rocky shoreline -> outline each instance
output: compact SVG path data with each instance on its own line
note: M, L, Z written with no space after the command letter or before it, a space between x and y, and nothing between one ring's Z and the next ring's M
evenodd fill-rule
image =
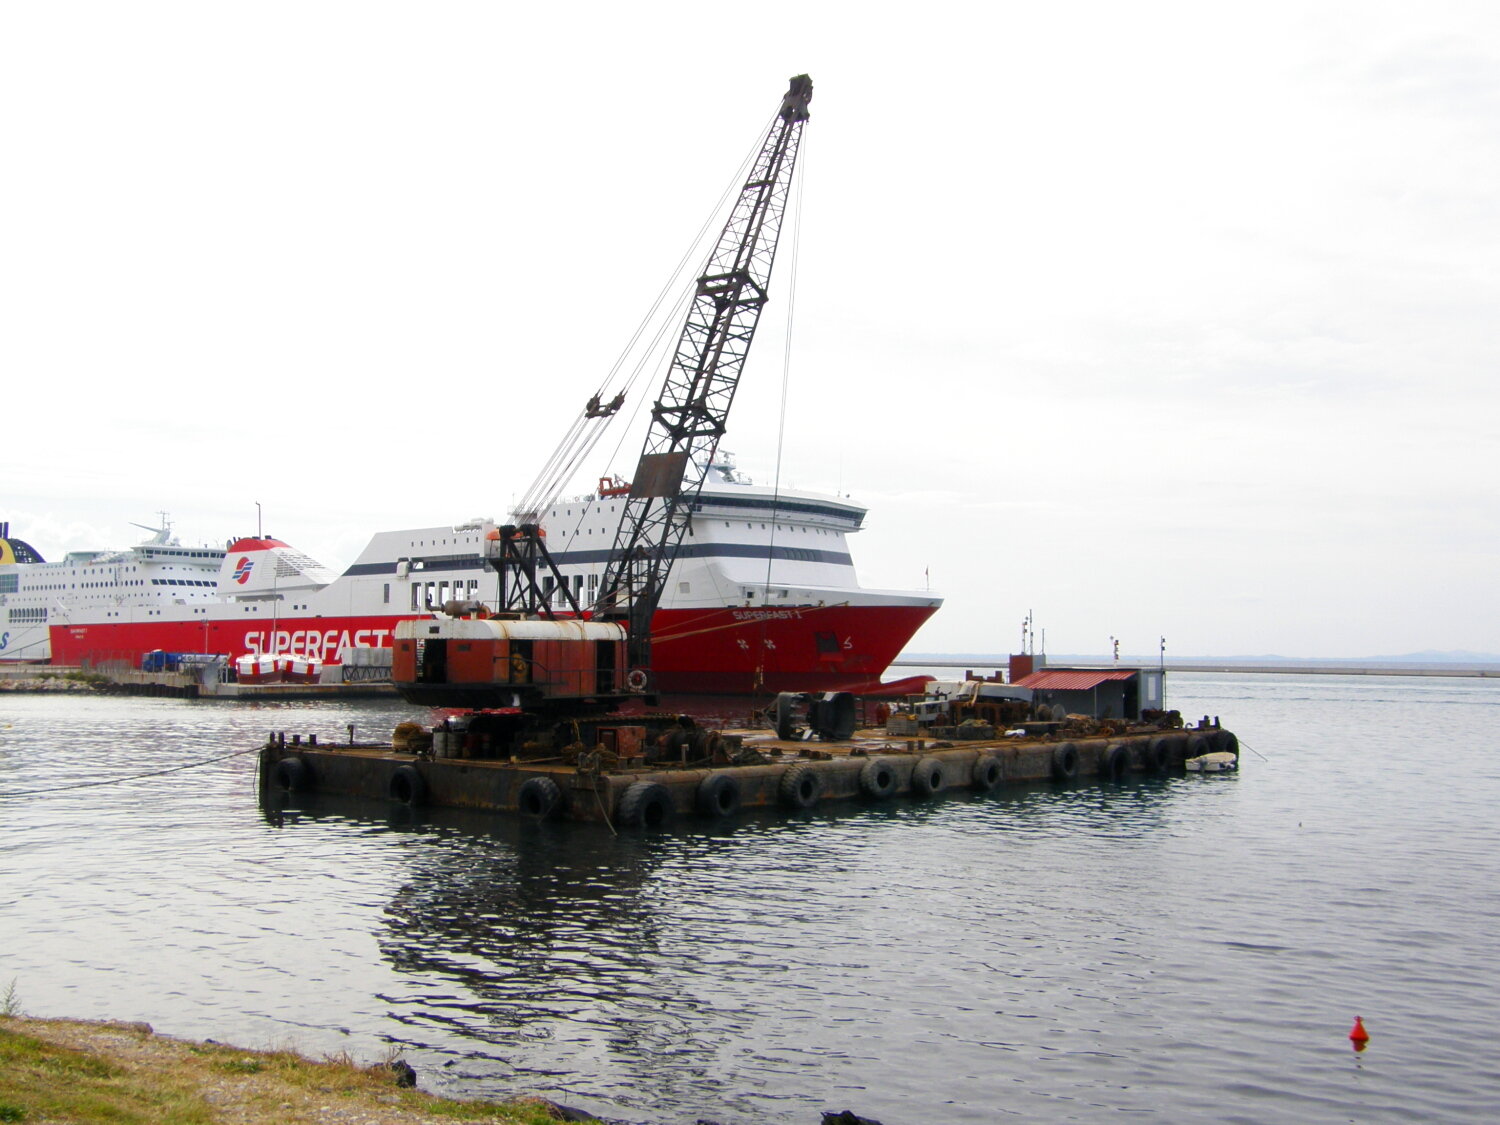
M345 1057L313 1061L290 1051L255 1051L208 1041L198 1042L154 1034L149 1024L48 1019L0 1015L0 1121L102 1123L177 1121L233 1122L244 1125L449 1125L457 1120L495 1125L547 1125L559 1121L593 1121L591 1117L538 1098L522 1098L502 1104L452 1100L415 1090L415 1073L397 1058L364 1067Z
M0 1122L69 1122L78 1125L147 1125L158 1122L232 1122L236 1125L450 1125L454 1122L478 1122L490 1125L552 1125L557 1122L604 1123L584 1112L537 1097L519 1097L502 1103L456 1100L419 1091L414 1069L397 1057L361 1066L346 1055L313 1061L290 1050L251 1050L207 1040L199 1042L156 1034L148 1023L35 1018L0 1010ZM846 1109L821 1114L822 1125L881 1125ZM696 1125L716 1125L702 1117ZM7 1006L13 997L0 997Z
M0 693L47 693L51 694L66 693L72 694L96 692L105 677L87 675L80 673L37 673L24 675L10 674L0 675Z

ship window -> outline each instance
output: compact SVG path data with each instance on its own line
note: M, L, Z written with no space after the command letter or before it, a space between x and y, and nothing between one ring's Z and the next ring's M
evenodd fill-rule
M383 586L383 604L389 604L390 600L390 592L391 588L389 583L385 583Z
M419 607L419 597L420 585L415 583L411 585L411 603L410 608L416 611Z
M690 594L690 583L685 581L678 583L678 589L680 594Z

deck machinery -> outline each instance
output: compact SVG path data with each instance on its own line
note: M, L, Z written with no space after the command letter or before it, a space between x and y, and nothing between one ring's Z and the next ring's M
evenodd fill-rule
M486 557L499 576L498 612L473 601L449 602L442 618L403 622L396 630L392 679L405 700L425 705L474 709L464 720L467 747L478 756L548 754L576 745L608 747L607 732L624 730L608 714L633 701L651 702L650 623L721 436L763 307L812 92L811 79L805 75L793 78L700 276L631 481L602 582L591 606L581 605L559 573L537 522L520 522L488 530ZM585 415L594 419L619 408L619 397L606 407L596 394ZM561 589L564 606L555 611L549 592Z

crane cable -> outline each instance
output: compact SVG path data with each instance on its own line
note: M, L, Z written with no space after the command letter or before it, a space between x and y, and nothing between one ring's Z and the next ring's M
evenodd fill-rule
M731 198L743 189L745 177L760 149L759 142L751 148L684 251L647 312L603 380L597 398L603 403L607 387L613 383L652 324L658 324L649 345L640 353L620 392L628 398L654 358L662 354L663 338L681 319L694 294L696 277L684 284L682 278L692 263L702 256L702 246L715 226L723 227L721 216ZM574 421L514 510L515 515L537 517L551 506L617 415L617 411L592 418L587 408ZM612 465L642 406L639 400L631 413L631 425L626 427L609 461ZM675 291L680 295L673 305L678 317L659 316L664 304Z
M803 189L808 174L807 147L804 135L798 155L796 190L791 235L790 272L787 288L787 307L783 348L783 363L771 512L770 536L767 549L766 570L762 606L769 603L781 494L781 477L792 359L792 349L803 203ZM758 668L763 676L769 621L761 618L761 649L757 656Z

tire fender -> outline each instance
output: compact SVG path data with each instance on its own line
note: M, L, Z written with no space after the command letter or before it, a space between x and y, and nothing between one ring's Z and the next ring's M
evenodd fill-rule
M1236 735L1226 730L1220 730L1211 738L1214 751L1232 753L1238 757L1239 749L1239 743Z
M713 773L704 778L696 791L695 802L698 813L703 816L713 818L729 817L738 811L741 805L741 787L737 778L728 773Z
M859 772L858 783L861 794L869 799L882 800L891 797L897 790L899 779L893 763L887 759L873 758L865 763Z
M1051 775L1054 780L1071 780L1077 776L1079 759L1078 747L1073 742L1065 742L1054 748L1051 757Z
M671 822L674 811L670 793L664 786L654 782L636 781L626 788L619 801L617 808L617 820L624 826L635 828L648 828L663 827Z
M809 809L817 803L823 792L823 780L822 775L805 763L792 766L783 773L778 783L778 796L783 804L794 809Z
M392 774L388 781L387 792L389 798L399 803L415 806L424 803L427 792L427 786L424 777L413 765L401 765Z
M1129 772L1130 762L1130 752L1128 746L1118 743L1111 743L1106 748L1100 758L1099 772L1103 779L1109 781L1118 781Z
M303 792L312 785L312 774L303 758L299 756L289 756L279 760L272 768L271 780L274 787L289 792Z
M937 758L927 757L918 760L912 771L911 780L911 789L914 796L929 797L941 791L946 782L944 763Z
M517 791L517 809L520 814L534 820L547 820L560 811L564 803L564 794L554 778L543 776L535 776L526 780Z
M981 753L974 764L971 779L972 786L977 790L987 792L996 788L1004 778L1004 767L999 757L993 754Z

